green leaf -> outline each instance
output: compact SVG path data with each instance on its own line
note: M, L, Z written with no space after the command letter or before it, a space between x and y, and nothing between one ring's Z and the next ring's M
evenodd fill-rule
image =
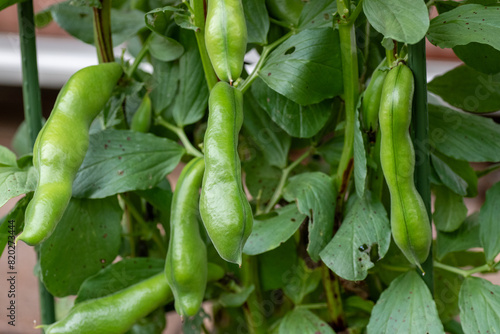
M17 167L17 161L16 154L10 150L6 147L0 145L0 167Z
M242 1L245 17L248 35L248 43L253 43L263 45L267 45L267 36L269 29L270 24L269 20L269 16L265 4L265 0L246 0Z
M23 168L18 168L16 162L16 166L0 166L0 208L9 200L15 197L35 190L38 178L36 170L31 164Z
M291 137L272 121L268 115L258 104L252 94L249 91L244 98L244 115L243 128L248 133L248 137L254 142L270 165L281 168L285 168L287 164L289 151L291 143Z
M93 11L91 7L72 6L70 1L65 1L54 5L50 7L51 14L55 22L64 30L74 37L88 44L94 44L93 23ZM144 13L137 10L119 10L111 8L111 26L113 45L118 46L134 35L145 26L144 19Z
M179 72L179 66L177 62L165 62L158 60L153 57L152 60L153 69L154 69L150 84L151 89L151 93L150 95L153 108L156 115L160 114L168 108L171 105L175 98L178 90Z
M250 161L244 162L243 167L245 174L245 182L249 191L253 198L261 204L266 204L271 198L278 185L282 173L279 168L269 165L270 164L259 155Z
M338 31L328 28L304 30L291 37L272 52L259 73L260 77L269 87L300 105L308 105L320 102L327 98L331 98L340 94L343 90L342 81L342 71L340 55L340 45Z
M184 47L177 41L171 38L162 36L162 35L152 32L153 36L149 44L149 51L152 56L159 60L167 62L175 60L179 58L184 52Z
M365 144L364 142L359 119L359 109L360 105L359 102L355 114L354 141L354 145L353 149L354 153L354 177L356 192L357 196L360 198L364 197L367 173L367 162Z
M297 264L297 250L293 237L281 245L273 250L263 253L258 256L258 271L260 278L261 287L262 291L268 291L283 288L287 282L284 278L296 268Z
M469 112L478 113L485 113L494 112L500 109L500 74L493 75L481 73L466 65L462 65L451 70L441 76L435 77L428 85L428 90L442 97L447 102L453 106Z
M283 197L290 202L295 200L298 208L300 212L309 216L309 223L308 227L309 237L309 242L307 248L308 253L316 263L320 258L319 254L331 239L334 219L337 193L332 178L326 174L319 172L309 172L300 174L290 178L283 191Z
M308 310L304 309L296 308L285 315L280 324L279 329L279 334L302 334L306 333L325 334L335 334L332 328L325 322L313 313Z
M431 152L431 159L434 169L438 175L439 181L457 194L462 195L464 194L462 186L462 180L466 182L466 192L465 197L475 197L478 193L477 189L478 187L478 177L473 169L467 161L454 159L447 156L438 151ZM440 164L440 166L436 165Z
M126 334L158 334L163 333L166 326L166 321L165 312L162 307L160 307L147 316L143 318L138 320L130 329ZM184 325L191 319L186 319ZM184 331L184 334L186 334L189 332Z
M155 208L162 211L166 214L170 215L170 205L173 195L169 181L165 178L152 189L141 190L135 191L139 196L143 198Z
M165 262L163 259L149 258L140 258L134 258L124 259L109 266L101 270L96 274L88 278L81 284L75 304L91 299L99 298L119 291L137 283L163 271Z
M333 15L337 10L336 1L334 0L316 0L314 1L309 1L305 2L305 3L300 16L298 26L298 30L312 29L315 28L328 28L332 27Z
M186 12L182 9L171 6L166 6L154 9L146 13L144 17L146 26L151 30L168 38L167 33L168 29L171 24L172 20L172 13L181 13Z
M368 334L380 334L384 333L391 334L416 334L427 333L429 334L444 333L443 327L439 319L435 304L430 292L424 282L415 271L410 271L395 279L385 291L381 295L373 309L367 329Z
M277 124L290 135L294 137L305 138L310 138L319 132L327 122L332 112L333 105L331 101L327 100L317 104L305 106L300 105L290 100L284 96L278 93L265 84L262 80L258 79L252 84L252 92L260 107L264 109L274 122Z
M467 194L467 189L468 185L467 182L454 172L452 168L449 166L437 156L431 152L431 157L432 165L434 169L439 177L440 181L447 187L459 195L464 196Z
M496 123L491 119L476 115L464 113L441 106L433 105L429 104L429 130L430 144L442 152L446 152L446 155L456 159L477 162L500 161L500 125Z
M17 3L23 2L25 0L0 0L0 11L8 7Z
M40 267L41 278L49 292L55 296L62 297L77 293L82 283L89 277L95 274L101 269L111 264L118 254L121 240L121 220L123 212L119 205L116 197L94 200L72 198L61 220L51 236L40 245Z
M28 204L32 197L32 194L28 194L19 200L11 211L5 216L0 219L0 258L4 250L8 244L8 249L15 249L15 245L14 242L15 236L21 233L24 223L25 211Z
M479 213L474 213L465 219L461 225L460 228L451 233L439 232L438 230L436 242L436 256L438 260L442 259L448 254L452 252L464 251L476 247L481 247L481 244L479 236Z
M232 293L224 292L221 294L218 301L224 307L239 307L243 305L246 301L250 295L255 289L254 285L252 285L242 289L241 291Z
M341 156L344 144L344 136L337 134L331 139L316 149L316 153L322 156L326 161L328 163L333 166L337 166L340 161Z
M291 204L279 209L275 210L278 215L265 220L254 219L254 223L252 232L245 244L243 251L245 254L252 255L260 254L276 248L282 243L288 240L295 232L306 218L306 215L300 213L295 205Z
M205 78L203 67L199 53L194 31L182 29L180 33L180 41L184 46L186 51L179 61L179 90L176 95L172 111L174 119L177 125L181 127L194 123L201 119L204 115L208 102L209 93Z
M452 232L458 229L467 216L467 208L464 202L463 197L454 193L446 187L436 186L434 189L434 193L436 197L434 204L435 209L433 215L433 219L437 230L444 232Z
M207 319L210 321L210 316L206 313L205 312L203 308L201 307L199 311L194 317L190 317L186 319L184 319L182 329L182 333L185 334L198 334L203 333L202 325L203 327L204 325L204 320ZM165 319L165 314L162 309L162 314Z
M442 322L444 323L454 318L459 312L459 308L458 304L459 298L459 293L463 280L462 276L448 271L437 268L434 268L434 290L438 293L435 293L434 298L439 316Z
M348 203L346 215L340 228L333 238L321 253L321 258L326 265L339 276L347 280L358 281L365 279L370 268L375 267L371 261L370 254L373 247L378 244L377 250L379 258L383 258L389 249L391 238L391 232L388 217L383 205L367 191L362 199L356 196L352 196Z
M300 305L305 296L306 296L311 292L315 290L322 278L321 267L317 267L313 269L308 268L308 267L303 259L299 258L299 262L282 273L282 278L284 282L283 291L287 297L291 299L295 305Z
M73 197L102 198L115 194L133 190L151 189L176 167L184 153L184 149L176 143L170 140L152 135L128 130L118 130L108 129L101 132L91 134L88 152L76 176L73 186Z
M487 44L482 44L473 42L466 45L460 45L453 48L454 53L467 65L472 68L480 72L487 74L495 74L500 72L500 62L496 61L500 58L500 51Z
M425 35L429 26L429 19L427 7L423 0L365 0L363 3L363 10L370 24L379 32L387 38L391 38L398 41L410 44L414 44L420 41Z
M476 277L469 277L463 282L459 297L460 317L461 322L464 333L468 334L477 333L495 333L500 331L500 287L484 279Z
M488 263L493 263L496 257L500 252L500 244L498 241L498 237L500 234L500 225L498 219L500 216L500 207L498 204L500 201L500 182L498 182L490 188L486 193L486 199L480 211L479 221L480 223L480 240L485 252L486 259Z
M443 48L452 48L458 45L465 45L474 42L490 45L500 51L500 20L498 20L498 12L500 6L486 6L478 4L467 4L456 8L440 15L431 20L427 37L431 43Z

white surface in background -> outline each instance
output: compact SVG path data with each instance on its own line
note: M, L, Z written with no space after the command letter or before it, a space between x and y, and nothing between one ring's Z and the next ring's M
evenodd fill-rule
M37 53L40 85L44 88L60 88L72 74L81 68L97 63L97 56L94 47L72 38L37 37ZM20 48L18 35L13 33L8 34L0 34L0 84L16 86L20 86L22 81ZM445 61L429 60L427 63L427 69L428 81L437 75L444 73L460 64L460 62L452 61ZM246 66L247 71L251 72L258 58L258 53L253 49L246 55L245 60L251 64ZM121 57L122 47L115 47L115 55L117 58Z

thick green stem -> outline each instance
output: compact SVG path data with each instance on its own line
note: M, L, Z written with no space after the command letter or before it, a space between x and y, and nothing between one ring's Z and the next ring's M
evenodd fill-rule
M152 39L153 35L153 33L151 33L145 41L140 51L139 52L130 68L128 69L127 74L128 77L132 77L135 72L142 61L142 60L148 52L149 50L149 44Z
M243 285L246 287L253 285L254 286L254 290L248 298L243 307L249 334L263 334L267 333L266 328L267 328L266 323L265 316L261 307L262 303L262 299L256 258L248 255L243 254L243 261L241 269L241 277Z
M100 0L101 4L101 8L93 8L94 38L94 42L97 49L97 52L99 63L114 62L114 58L112 42L111 29L111 0Z
M212 66L209 56L207 52L205 41L205 0L190 0L191 7L193 11L194 17L194 23L198 28L195 32L196 37L199 51L207 83L209 90L213 88L218 81L218 79Z
M474 274L484 272L490 271L496 266L491 266L487 264L468 270L465 270L448 265L436 261L433 262L434 267L439 268L462 276L467 277Z
M336 331L340 331L344 329L346 324L345 322L342 302L340 290L340 285L339 278L322 262L322 281L326 297L327 303L328 312L330 317L330 322Z
M415 45L409 45L409 66L414 73L415 87L412 110L412 120L411 124L413 144L414 144L416 158L415 171L415 184L418 191L423 200L425 206L429 217L429 221L432 222L431 209L431 204L430 173L429 140L428 131L429 127L427 103L427 87L426 64L425 39L423 39ZM421 266L425 273L423 278L432 294L434 290L433 275L433 266L432 245L431 247L430 254L427 259Z
M274 42L264 47L259 59L257 63L255 68L250 75L242 84L239 88L243 93L250 87L253 82L257 77L259 73L271 51L292 36L295 32L292 30Z
M22 87L23 91L24 115L28 127L30 143L33 147L39 132L42 127L42 120L41 97L39 85L37 62L36 41L33 6L32 0L28 0L18 4L18 18L22 63L23 83ZM39 290L41 321L41 325L48 325L55 322L55 315L54 298L46 289L43 283L39 278ZM37 258L39 256L37 251Z
M155 122L165 127L176 134L181 141L185 148L187 153L195 157L203 157L203 154L194 147L189 140L186 135L183 128L181 128L171 124L160 117L157 117Z
M274 192L272 197L265 209L264 213L269 213L274 207L282 196L282 192L287 180L290 173L296 167L305 159L311 154L313 153L315 148L313 146L296 160L289 165L289 166L282 170L282 174L278 186Z

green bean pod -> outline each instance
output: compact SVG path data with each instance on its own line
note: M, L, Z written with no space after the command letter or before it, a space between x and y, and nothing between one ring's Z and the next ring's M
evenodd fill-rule
M59 94L49 118L38 135L34 146L33 157L33 162L39 177L34 196L26 209L24 231L16 238L34 246L48 238L61 218L68 204L72 194L72 183L79 168L83 161L89 145L89 130L91 123L103 108L110 97L113 89L122 74L122 67L115 62L86 67L76 72L68 81Z
M87 300L74 306L64 318L53 324L45 328L45 334L119 334L124 333L138 320L146 316L157 308L170 302L173 297L171 290L163 273L159 273L145 280L112 294L100 298Z
M176 312L182 316L194 316L198 311L203 300L207 281L207 253L206 246L200 235L198 224L199 202L199 192L205 167L203 158L194 158L184 168L178 180L171 205L170 230L170 238L166 260L165 269L166 277L174 295Z
M414 180L415 153L409 133L409 128L411 120L411 108L414 89L413 74L407 66L400 64L389 71L383 86L379 116L381 135L381 144L380 151L383 173L390 191L391 203L391 229L394 240L403 253L410 262L420 267L420 263L424 262L428 256L432 240L431 228L427 212L422 199L415 187Z
M375 70L373 73L369 84L365 91L362 103L362 122L364 130L370 132L376 132L378 128L378 123L380 104L382 94L382 90L386 76L388 72L382 68L386 64L386 60L384 59Z
M234 80L238 79L242 71L247 42L247 28L242 4L240 0L208 0L208 5L205 32L206 48L213 67L220 80L232 83Z
M200 213L206 229L216 249L221 257L227 261L241 265L243 247L251 231L253 222L252 211L243 189L241 175L241 165L237 150L238 142L238 136L243 120L243 99L241 91L224 82L218 82L211 91L209 102L209 117L204 141L205 153L205 171L200 199Z
M152 116L151 100L148 93L144 97L141 103L132 118L130 129L136 131L146 133L148 132L151 126Z

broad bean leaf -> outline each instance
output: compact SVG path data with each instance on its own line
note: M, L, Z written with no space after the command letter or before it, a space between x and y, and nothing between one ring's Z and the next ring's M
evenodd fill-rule
M479 223L479 213L474 213L465 219L461 225L460 228L450 233L442 232L437 232L436 247L436 256L438 260L442 260L446 255L452 252L464 251L476 247L481 247L481 243L479 235L480 228Z
M429 26L429 19L427 7L423 0L365 0L363 3L363 11L371 25L386 38L390 38L394 40L410 44L414 44L420 41L425 35Z
M328 100L316 104L305 106L300 105L273 90L258 78L252 85L252 92L261 108L263 108L275 123L277 124L290 135L294 137L305 138L309 138L315 135L324 127L331 115L333 106L331 102Z
M24 1L26 0L0 0L0 11L8 7L17 3L19 3Z
M74 37L88 44L94 44L93 23L93 11L91 7L72 6L69 1L65 1L54 5L50 7L51 14L55 22L64 30ZM145 26L144 19L144 13L137 10L119 10L111 8L111 26L113 45L116 46L121 44L136 33Z
M365 279L367 275L368 270L374 266L370 258L371 250L376 244L379 258L383 258L389 249L391 238L391 231L388 217L383 205L366 190L364 198L354 196L349 200L346 215L340 228L337 232L334 237L320 254L321 258L326 265L339 276L347 280L358 281Z
M476 70L485 74L495 74L500 72L500 62L496 61L500 58L500 51L494 48L490 45L472 42L466 45L459 45L453 48L454 53L467 65L472 68Z
M172 111L174 119L178 126L183 126L195 123L203 117L207 106L209 91L205 79L203 67L199 53L194 31L182 29L180 33L180 40L185 48L185 52L179 61L179 90L175 98Z
M341 156L344 144L344 136L337 134L331 139L316 149L316 153L322 156L326 161L328 163L333 166L337 166L340 161Z
M82 302L89 299L93 299L103 297L128 287L163 271L165 263L164 259L148 258L139 258L132 258L124 259L109 266L101 270L96 274L88 278L81 284L75 304Z
M146 13L144 17L146 26L151 30L167 38L167 31L172 21L172 13L181 13L185 12L183 9L171 6L165 6L163 7L154 9Z
M367 161L365 145L362 133L359 118L359 109L360 105L359 102L356 111L355 116L354 139L354 145L353 149L354 153L354 177L356 192L357 196L360 198L364 197L367 173Z
M443 106L438 106L430 104L429 108L430 144L448 156L461 160L477 162L500 161L500 125L495 123L490 119L478 115L468 114L447 108Z
M306 264L303 259L299 258L299 261L293 266L283 273L283 278L284 282L283 291L294 303L296 305L300 305L305 296L315 290L322 278L321 267L318 267L314 269L310 269Z
M308 224L309 240L307 250L312 259L317 262L320 258L319 254L331 239L332 235L335 211L337 193L332 178L326 174L319 172L304 173L291 177L288 182L283 191L283 196L288 202L295 201L300 212L309 216L309 226Z
M381 295L373 309L367 329L367 334L379 334L383 333L400 334L418 334L422 333L435 334L444 334L443 326L439 318L435 303L430 292L424 282L415 271L409 271L395 279Z
M340 94L343 90L342 81L342 69L340 55L340 45L338 31L328 28L304 30L291 37L272 52L263 67L259 72L259 76L269 87L300 105L316 104L327 98L331 98Z
M285 168L287 164L289 151L291 143L291 137L285 131L272 121L266 112L258 104L252 94L249 91L244 98L244 116L243 127L247 134L260 150L265 158L271 166L275 166L279 168Z
M152 31L153 36L149 44L149 51L152 56L159 60L167 62L175 60L179 58L184 52L184 48L182 44L172 38L163 36Z
M437 156L431 153L431 157L432 165L438 176L440 181L447 187L457 194L463 196L467 194L468 185L466 181L453 171L453 169Z
M306 216L298 211L296 205L292 204L276 210L277 216L264 220L254 219L254 223L252 232L245 244L243 251L245 254L252 255L260 254L274 249L289 239L304 221Z
M427 85L430 91L440 96L447 102L453 106L469 112L478 113L485 113L494 112L500 109L500 74L486 74L479 72L468 66L462 65L451 70L441 76L436 77Z
M121 240L121 220L123 212L119 205L116 197L94 200L72 198L61 220L50 237L40 245L40 268L41 278L49 292L55 296L60 297L77 294L82 283L89 277L95 274L101 269L111 264L118 254Z
M489 45L500 51L500 20L498 20L498 14L500 9L500 5L488 6L477 4L467 4L448 11L438 16L431 20L427 37L430 42L442 48L452 48L458 45L466 45L472 42L476 42Z
M36 170L30 163L25 166L19 167L17 162L15 159L15 154L1 145L2 150L0 160L0 207L4 205L9 200L15 197L35 190L38 178Z
M500 226L499 222L500 212L500 206L497 204L500 203L500 182L498 182L490 188L486 193L486 199L480 211L479 219L480 225L480 240L485 252L486 259L488 263L493 263L496 257L500 252L500 243L498 237L500 234Z
M460 317L461 322L464 333L468 334L477 333L495 333L500 331L500 287L482 278L474 277L467 277L463 283L461 288L459 297Z
M150 84L151 90L150 96L154 112L158 115L167 109L171 105L175 98L178 90L179 72L179 64L176 62L163 62L152 57L152 64L154 69Z
M435 209L433 215L433 219L437 230L444 232L452 232L458 229L467 216L467 209L462 196L456 194L447 188L442 186L436 186L434 189L434 193L436 197L434 205Z
M294 239L292 238L273 250L263 253L258 256L258 270L260 278L261 288L264 291L279 289L283 288L288 281L288 276L293 276L296 271L297 261L297 251Z
M171 210L170 205L173 195L169 181L165 178L156 185L156 187L149 189L135 191L139 196L143 198L155 208L169 215Z
M437 293L434 294L434 299L439 316L443 323L452 319L459 313L459 305L458 307L460 289L464 278L461 275L437 268L434 268L434 289Z
M11 211L5 216L0 219L0 258L3 252L6 247L11 248L15 248L14 241L15 236L22 232L22 229L24 225L25 211L28 204L32 197L31 193L27 195L19 200Z
M438 151L431 152L431 158L433 169L437 174L440 181L450 189L459 195L463 195L462 180L466 182L466 190L465 197L475 197L478 193L478 177L473 169L467 161L454 159L447 156Z
M333 19L333 13L337 12L336 1L334 0L317 0L313 1L309 1L305 2L305 3L300 16L298 26L298 30L318 28L331 27Z
M243 305L246 301L250 295L255 289L255 285L250 285L250 286L243 288L241 291L229 293L230 292L223 292L220 296L218 302L224 307L239 307Z
M245 0L247 1L242 1L247 29L248 37L248 43L253 43L263 45L267 44L267 36L269 29L270 24L269 17L265 4L265 0Z
M198 334L203 332L203 328L205 328L204 321L206 319L210 320L210 316L206 313L202 307L201 306L198 312L194 317L190 317L186 319L184 319L182 327L182 333L185 334ZM165 314L163 310L162 309L162 314L163 318L165 318ZM150 334L148 333L143 333L146 334Z
M278 185L282 173L279 168L272 166L264 159L260 156L255 157L252 161L244 162L245 182L250 193L255 200L261 204L267 203L271 198Z
M159 334L163 332L166 326L166 321L165 312L163 308L159 308L154 311L145 317L137 321L125 334ZM189 332L184 331L184 334L189 334ZM188 321L187 321L182 325L184 326Z
M150 189L157 184L176 167L184 153L184 149L176 143L165 138L160 138L153 135L126 130L108 129L91 135L88 152L76 176L73 186L73 197L103 198L111 195L128 191Z
M275 333L282 334L302 334L306 333L325 334L335 334L334 330L325 322L313 313L306 309L296 308L293 310L288 312L284 317L279 326L279 330Z

